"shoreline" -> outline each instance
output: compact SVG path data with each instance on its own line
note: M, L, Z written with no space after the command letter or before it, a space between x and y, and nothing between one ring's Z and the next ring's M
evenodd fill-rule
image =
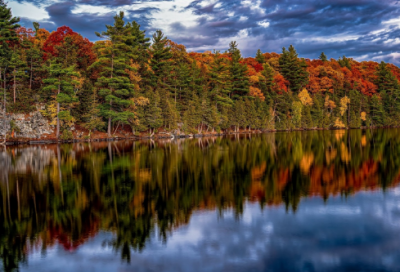
M190 134L185 134L177 135L171 134L167 135L164 133L159 135L149 136L132 136L124 137L120 136L99 138L85 139L81 139L77 138L70 140L59 140L52 138L27 139L25 138L16 138L8 139L4 145L4 146L23 145L31 145L54 144L72 143L93 142L109 142L129 140L135 141L144 140L172 139L186 139L195 138L214 137L218 137L231 135L250 134L261 134L283 132L299 132L313 131L354 130L358 129L362 130L371 129L382 129L399 128L399 126L385 126L383 127L371 127L349 128L330 128L326 129L322 128L300 129L280 130L266 130L262 131L258 130L233 132L233 131L222 133Z

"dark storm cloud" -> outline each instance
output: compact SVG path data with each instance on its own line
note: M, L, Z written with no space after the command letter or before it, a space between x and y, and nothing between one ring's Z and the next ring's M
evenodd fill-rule
M166 271L322 271L400 271L400 241L398 237L400 226L399 189L382 192L364 192L344 198L339 196L330 198L326 202L318 198L308 198L301 201L296 214L286 213L285 207L264 207L262 212L258 204L245 203L243 215L237 218L232 210L217 211L199 211L191 215L190 222L174 230L168 237L166 242L159 240L156 233L147 241L144 249L138 252L131 251L130 265L122 262L119 254L106 245L116 237L108 232L101 232L78 248L74 254L68 254L60 247L41 258L28 259L28 266L23 268L29 271L56 271Z
M182 41L191 41L189 46L200 46L203 38L197 43L195 36L209 37L209 45L217 45L220 38L235 37L241 30L246 29L250 37L259 37L258 43L242 48L244 55L254 55L256 49L260 48L264 51L281 51L281 47L294 44L302 57L316 58L321 51L325 51L335 58L344 55L355 57L363 56L385 55L395 52L399 46L382 43L385 39L398 36L398 27L390 29L382 22L400 17L400 7L397 1L351 0L341 0L315 1L311 0L295 1L269 0L259 1L258 9L255 1L247 1L250 5L245 5L244 1L234 0L222 0L215 4L204 6L201 1L194 1L186 7L195 14L200 16L198 27L187 30L193 37L182 37ZM386 36L370 34L371 32L383 28L388 28ZM269 27L261 27L260 22L269 23ZM347 39L348 36L354 36L359 38L351 40ZM343 41L337 38L343 36ZM233 16L226 15L233 12Z
M103 14L89 13L73 13L72 10L76 7L78 3L85 4L82 2L90 2L84 0L80 1L68 1L55 3L44 8L48 12L50 19L43 22L40 22L41 26L49 30L54 30L61 26L66 25L75 31L81 34L91 40L99 39L95 34L95 32L100 32L105 30L105 24L113 24L113 18L116 14L115 12L111 12ZM136 20L144 29L149 27L151 13L160 11L154 7L150 7L148 8L144 8L124 10L126 20ZM21 18L22 24L30 27L32 25L32 21L25 18ZM120 2L121 6L125 3L134 1L121 0L121 1L102 1L105 2L113 2L113 6ZM101 1L90 1L93 2L100 3Z
M390 39L394 39L399 36L399 26L386 24L385 21L400 18L400 5L398 1L388 0L327 0L323 1L305 0L227 0L212 1L197 0L189 1L183 9L177 3L168 9L177 13L177 17L164 25L157 25L153 27L169 28L166 32L168 37L192 50L227 49L230 40L239 36L239 46L244 56L253 56L258 48L265 52L280 52L283 46L287 47L292 43L298 51L301 57L310 58L316 58L322 50L330 57L337 58L344 55L361 59L367 59L371 58L387 60L400 64L400 60L393 59L399 47L397 43L385 42ZM85 0L67 1L55 3L54 0L31 0L30 2L46 8L49 15L48 25L55 28L66 24L90 39L95 39L94 32L103 30L105 24L109 24L119 7L127 8L128 19L138 21L150 33L155 29L149 29L153 18L163 19L163 10L159 10L157 2L166 2L161 0L118 0L114 1L100 0ZM76 7L82 4L90 6L100 6L108 8L114 11L107 14L82 13L78 14L71 12ZM193 24L189 26L181 21L180 15L189 13L193 15ZM138 4L152 3L149 8L138 9ZM379 34L375 31L385 29ZM169 0L173 2L178 0Z

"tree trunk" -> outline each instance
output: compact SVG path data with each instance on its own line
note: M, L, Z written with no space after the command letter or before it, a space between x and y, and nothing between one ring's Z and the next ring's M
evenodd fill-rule
M32 62L32 58L31 56L31 60L30 75L30 81L29 88L31 91L32 87L32 82L33 72L32 68L33 68Z
M7 121L6 114L7 114L6 109L6 79L5 81L6 75L6 69L4 69L4 78L3 76L4 82L4 90L3 110L3 123L4 135L4 139L2 143L0 144L5 145L6 141L6 137L7 133L6 128L6 119ZM1 74L1 70L0 72Z
M60 121L59 116L60 108L60 104L61 103L57 102L57 123L56 134L56 138L59 139L60 131ZM60 94L60 90L61 86L59 84L58 86L58 94Z
M349 102L348 107L348 111L347 116L348 114L347 119L348 124L347 127L351 126L350 125L350 108L351 110L350 106L351 106Z
M108 119L108 129L107 134L108 132L108 137L111 137L111 126L112 124L111 119L111 115ZM110 77L112 80L113 76L114 60L114 54L112 54L111 61L111 73ZM111 112L112 104L112 100L110 100L110 110ZM111 92L112 95L112 88L110 88Z
M13 83L14 87L13 85L14 97L13 96L14 100L13 101L15 105L16 101L16 70L14 67L14 76L13 74L14 85Z
M108 137L111 137L111 116L109 116L108 121ZM110 111L112 106L112 101L110 99Z

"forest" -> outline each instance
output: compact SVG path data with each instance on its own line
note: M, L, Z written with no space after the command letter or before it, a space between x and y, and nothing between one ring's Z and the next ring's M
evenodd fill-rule
M122 130L127 131L133 136L146 135L151 137L161 131L177 134L200 134L254 132L281 130L380 127L394 127L400 125L400 69L394 65L383 62L364 61L360 62L344 56L338 59L329 59L323 52L315 54L320 58L312 60L300 58L292 45L278 53L264 53L259 49L254 57L243 57L236 42L232 41L226 51L187 52L185 46L169 40L163 32L158 30L150 36L135 21L126 22L123 11L115 16L113 25L106 25L103 31L96 34L100 40L93 43L67 26L63 26L52 32L40 27L39 23L33 23L33 28L20 27L18 18L12 16L11 9L1 0L0 7L0 81L2 120L9 120L9 129L4 137L11 137L17 129L10 116L14 113L28 113L39 110L54 128L56 138L66 140L74 138L71 127L80 127L88 132L88 139L94 131L106 132L109 138Z

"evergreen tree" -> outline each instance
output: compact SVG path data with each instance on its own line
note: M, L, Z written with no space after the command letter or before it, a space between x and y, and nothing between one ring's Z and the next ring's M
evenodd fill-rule
M359 114L358 116L354 110L352 110L350 116L350 120L349 127L352 128L360 128L361 126L361 119Z
M72 114L75 118L83 122L86 122L90 119L87 119L88 114L92 109L93 111L92 105L95 101L97 104L97 99L92 98L95 92L94 93L94 88L92 82L88 79L86 79L83 83L81 88L79 92L78 91L77 96L79 100L79 104L74 110ZM98 110L97 107L96 110Z
M299 92L307 85L308 81L308 73L306 70L307 65L304 60L298 59L298 55L296 51L292 45L291 45L287 51L286 48L283 48L282 54L279 60L280 71L283 76L289 81L289 86L291 90L295 92Z
M387 119L387 125L397 125L399 121L400 115L400 84L396 78L384 62L382 61L377 68L376 75L377 77L375 83L378 88L377 90L380 94L382 98L383 107L386 113Z
M2 88L3 100L3 117L4 131L6 126L6 92L7 88L6 83L6 72L8 68L10 60L12 56L12 50L9 46L10 42L14 42L19 41L15 31L20 25L18 24L19 18L12 16L11 9L7 7L6 3L2 0L0 0L0 84L0 91ZM4 135L4 144L6 140L6 132Z
M244 101L245 122L245 130L247 126L249 130L249 132L251 128L255 128L255 127L257 123L257 113L256 106L254 102L254 99L250 99L246 98Z
M178 67L177 73L176 84L176 89L175 100L176 106L179 111L183 112L187 110L188 103L191 97L192 92L191 92L189 87L191 79L190 73L191 71L188 64L186 63L180 63ZM176 101L178 100L179 102Z
M301 124L302 128L307 129L313 128L314 127L312 118L311 113L311 111L310 106L303 106L302 114L301 119Z
M171 129L175 129L177 124L179 120L179 114L175 106L175 104L170 97L170 93L164 90L160 90L161 100L160 106L162 110L163 124L165 128Z
M33 86L35 82L35 77L38 73L43 71L42 64L43 58L43 54L39 47L33 44L31 44L31 46L26 50L27 66L28 64L29 74L29 90L32 90Z
M247 96L249 93L249 83L247 73L247 66L240 63L242 59L240 51L237 47L237 43L234 41L230 43L229 51L231 58L229 65L229 73L230 71L229 78L232 98L237 99L241 97Z
M318 93L314 96L313 101L314 103L311 109L312 123L317 127L323 127L324 111L323 103L324 99L321 94L322 93Z
M172 56L171 49L167 44L168 40L164 35L161 30L157 30L153 35L152 40L152 44L150 48L150 52L151 56L150 66L153 72L150 84L154 87L159 87L167 89L170 89L169 83L170 79L170 75L171 65L170 60Z
M345 57L344 55L343 57L338 59L338 63L342 66L340 67L345 67L349 69L350 70L351 70L351 66L350 59Z
M265 97L267 102L270 102L270 96L273 90L274 82L274 76L275 72L273 68L267 63L266 62L263 66L264 70L263 68L262 74L264 78L265 79L261 80L260 88Z
M148 63L150 56L148 50L150 46L150 38L146 37L146 31L140 29L141 26L136 22L134 21L131 23L127 23L126 26L130 33L130 39L126 39L126 44L133 48L135 62L139 65L138 72L141 77L140 87L144 87L149 83L148 79L151 78L151 73L148 68Z
M18 87L23 87L24 81L29 77L26 73L26 67L27 69L25 52L26 51L21 48L17 48L17 46L15 46L9 64L9 68L11 72L12 79L13 85L13 101L14 105L16 103L17 95L17 91Z
M198 127L202 120L202 115L200 110L199 101L199 100L196 94L192 97L194 98L189 101L188 108L185 112L183 116L184 127L184 131L192 133L197 133L196 128Z
M256 55L255 59L257 59L255 60L261 64L264 64L266 61L265 57L260 49L258 49Z
M143 125L148 129L150 130L150 135L154 134L155 130L156 130L161 127L163 122L162 115L162 110L160 106L160 96L158 92L158 91L153 92L149 90L146 94L147 98L150 100L150 104L144 108L144 117L142 121Z
M94 129L101 129L104 127L105 123L102 118L101 115L98 102L97 100L97 96L95 92L93 92L93 88L90 83L85 82L86 86L82 89L91 90L91 103L87 103L88 108L85 110L85 114L83 114L81 119L86 121L85 122L82 126L89 130L89 138L91 138L91 134Z
M328 61L327 60L327 57L324 52L322 52L319 57L320 60L324 62Z
M229 96L230 91L227 80L228 80L228 71L226 66L225 59L221 58L219 52L217 52L214 58L214 62L210 65L209 84L208 83L209 88L210 96L212 102L220 109L223 107L231 107L233 103Z
M379 95L373 95L370 100L370 114L371 118L372 126L381 126L385 124L385 113L382 106L381 99L377 96Z
M107 132L110 138L112 131L112 122L127 124L134 118L134 114L127 110L131 103L129 99L133 97L134 93L134 86L130 81L127 71L132 71L133 69L129 64L131 59L135 59L134 50L130 43L136 38L133 35L131 25L125 25L124 18L124 13L120 11L119 15L114 16L114 25L106 25L107 30L100 33L96 33L97 36L106 40L96 44L96 48L98 52L99 56L98 60L90 67L99 71L100 76L95 85L99 88L98 95L104 99L102 100L108 104L102 104L102 115L108 119L108 127Z
M80 83L73 79L79 75L75 70L75 66L63 67L58 63L56 59L53 59L48 61L47 71L48 77L42 81L45 85L41 91L48 97L56 98L51 103L55 102L57 107L56 112L56 138L58 139L60 135L60 121L62 121L66 124L70 125L74 120L71 114L71 109L74 103L78 101L75 92L76 86Z

